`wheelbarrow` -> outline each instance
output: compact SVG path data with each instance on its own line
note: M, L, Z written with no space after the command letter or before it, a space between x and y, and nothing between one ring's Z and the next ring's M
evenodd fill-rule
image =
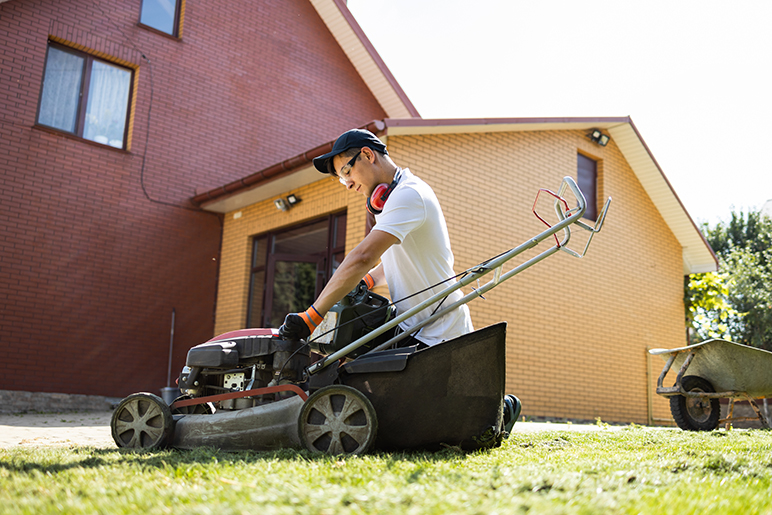
M661 356L667 362L658 379L656 393L669 399L671 412L676 423L683 430L707 431L714 430L723 422L728 429L731 422L759 420L764 428L769 428L769 421L754 400L772 396L772 352L720 339L710 339L694 345L671 349L651 349L649 354ZM733 417L734 405L737 400L747 400L757 417ZM678 371L674 386L670 387L663 386L664 379L670 369L675 366ZM726 418L720 419L720 398L730 399Z
M573 178L565 177L557 193L539 189L532 211L548 228L519 246L463 271L454 283L409 310L372 323L361 323L356 332L348 326L379 313L384 316L395 303L366 291L348 294L358 302L341 310L328 313L322 326L331 328L327 333L314 334L307 340L282 340L275 329L246 329L225 333L190 349L178 383L183 396L168 405L157 396L146 393L131 394L118 405L110 423L113 437L118 447L151 448L167 446L184 449L207 445L227 450L266 450L302 446L312 451L333 454L359 454L371 450L435 449L447 444L467 450L486 448L500 444L503 434L506 322L499 323L419 351L417 347L393 348L399 341L458 307L480 297L495 286L561 250L579 259L585 255L594 234L600 231L610 203L609 197L593 227L582 222L587 202ZM550 196L558 219L551 225L535 211L540 194ZM555 242L544 251L505 272L506 262L543 243ZM567 247L573 226L590 232L581 252ZM396 326L421 311L432 309L430 317L399 334ZM450 293L476 282L477 287L454 302L443 303ZM563 196L569 189L578 204L571 208ZM318 349L323 357L312 363L310 348ZM492 279L481 285L480 278L492 273ZM360 318L348 316L360 310L364 313Z

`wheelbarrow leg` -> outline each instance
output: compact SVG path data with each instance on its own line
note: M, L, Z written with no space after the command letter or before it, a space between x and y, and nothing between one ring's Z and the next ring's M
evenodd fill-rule
M763 428L770 429L769 421L768 420L761 411L756 403L747 393L739 392L734 395L729 397L729 403L727 417L719 422L725 422L725 429L729 430L731 422L745 420L749 421L756 420L752 417L742 417L734 418L733 413L734 405L737 400L747 400L751 407L757 415L757 419L761 422Z
M753 410L754 410L762 424L763 428L770 429L769 421L767 419L761 411L757 405L754 400L747 396L747 399Z
M732 396L729 400L729 403L727 417L725 424L725 430L729 430L731 424L730 423L733 418L733 414L734 404L736 399Z

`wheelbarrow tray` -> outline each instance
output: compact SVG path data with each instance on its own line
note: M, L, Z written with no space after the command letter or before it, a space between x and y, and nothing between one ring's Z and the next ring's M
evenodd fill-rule
M690 353L694 353L694 357L688 367L686 374L699 376L711 383L716 392L743 392L752 398L772 397L772 352L721 339L712 339L694 345L671 349L650 349L651 355L658 355L667 361L674 355L672 366L676 371L680 370Z
M503 401L505 382L506 323L502 322L418 351L414 348L370 353L341 367L339 379L342 384L356 388L370 400L378 416L378 431L374 447L382 450L439 449L445 445L471 450L494 446L503 428Z

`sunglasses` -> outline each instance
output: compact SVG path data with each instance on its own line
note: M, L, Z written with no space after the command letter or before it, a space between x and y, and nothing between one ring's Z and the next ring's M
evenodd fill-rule
M338 174L339 181L344 185L347 185L347 182L350 175L351 170L357 160L361 154L361 149L360 152L348 161L340 170Z

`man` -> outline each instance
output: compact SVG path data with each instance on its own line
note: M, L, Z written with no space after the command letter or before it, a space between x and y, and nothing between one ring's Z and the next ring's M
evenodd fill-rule
M337 139L330 152L314 159L314 165L320 172L337 176L343 185L364 195L367 200L367 207L375 216L376 224L368 235L345 258L314 303L304 313L289 313L279 331L284 339L307 339L330 308L354 288L363 279L370 288L386 283L399 312L405 312L454 283L454 261L445 220L437 198L432 189L407 169L401 169L392 161L384 144L370 131L355 129L346 132ZM417 333L399 342L400 346L416 345L420 348L437 344L474 331L467 306L463 305L420 329ZM520 414L521 403L514 395L506 395L504 399L504 431L507 436ZM436 304L401 323L399 328L405 332L431 315ZM451 304L464 295L457 289L444 302Z
M452 284L454 258L451 250L446 223L438 201L432 189L408 170L399 168L391 159L385 145L370 131L355 129L346 132L337 139L331 152L314 159L314 166L321 172L337 176L343 185L362 194L367 200L369 209L375 214L376 224L364 240L348 254L312 306L304 312L288 314L280 330L282 337L296 339L307 338L331 307L363 280L371 288L386 283L399 312L404 312ZM473 331L468 307L464 305L425 326L410 338L401 341L400 345L430 346ZM430 316L436 304L400 324L401 331L409 331L411 327ZM461 298L463 293L458 289L445 300L446 306Z

